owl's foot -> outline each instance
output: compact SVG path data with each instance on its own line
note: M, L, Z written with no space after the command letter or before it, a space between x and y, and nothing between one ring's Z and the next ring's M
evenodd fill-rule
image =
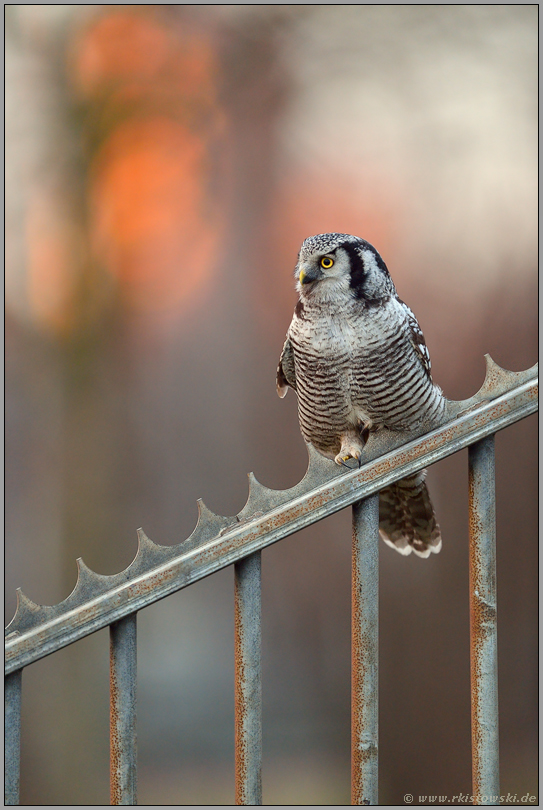
M352 461L356 462L359 468L361 465L361 453L362 449L359 444L355 444L351 442L344 442L339 453L336 456L334 460L336 464L352 469L354 468Z

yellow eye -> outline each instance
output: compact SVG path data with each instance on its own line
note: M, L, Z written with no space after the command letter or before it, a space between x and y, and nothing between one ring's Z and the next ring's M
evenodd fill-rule
M328 269L332 267L334 263L333 259L329 257L323 257L320 262L321 266L325 269Z

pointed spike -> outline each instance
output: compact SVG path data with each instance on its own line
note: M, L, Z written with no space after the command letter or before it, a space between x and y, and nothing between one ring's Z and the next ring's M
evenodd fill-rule
M493 391L500 382L508 381L515 376L515 372L508 371L499 366L491 357L488 353L484 355L486 367L485 372L485 379L478 393L487 392Z
M266 499L270 493L274 494L278 490L271 489L260 483L256 478L253 472L248 473L249 489L249 496L248 500Z
M228 524L228 522L233 522L234 518L226 518L215 513L208 508L202 499L197 499L198 514L198 518L195 531L202 532L210 536L219 531L223 526Z
M248 484L248 495L247 500L242 510L239 512L237 517L241 520L247 513L253 501L258 500L262 489L264 489L257 479L252 471L247 474Z
M21 616L27 613L33 614L39 610L40 606L24 594L21 588L17 588L16 592L17 596L17 606L15 616Z
M76 561L78 572L77 580L73 590L63 602L67 602L69 599L70 604L83 602L87 598L93 597L107 588L112 578L105 575L99 574L88 567L80 556Z
M538 363L528 369L517 372L505 369L498 365L489 354L485 354L486 369L484 382L478 394L482 392L490 393L495 396L505 392L510 387L512 383L521 384L537 376L538 370Z
M204 502L200 497L197 501L198 513L198 524L203 524L208 521L212 521L218 517L221 517L209 509Z
M493 360L489 354L485 354L486 370L486 378L491 374L499 378L509 381L514 380L520 382L524 382L534 378L538 373L538 363L536 362L533 366L521 371L512 371L501 367Z
M19 587L16 591L17 599L17 604L14 616L6 628L6 634L10 634L16 631L22 632L35 624L43 612L43 607L37 604L24 594Z
M99 574L88 567L84 562L83 558L81 557L76 560L78 572L78 576L75 588L86 587L89 585L94 585L98 582L104 579L104 576Z
M141 574L165 562L175 556L177 546L164 546L154 543L145 533L142 528L137 529L138 541L138 548L134 559L123 573L128 578Z
M48 608L52 613L52 615L59 615L67 610L71 610L88 600L96 597L103 593L113 586L116 579L122 581L122 574L110 575L99 574L88 567L81 557L76 559L77 571L77 579L74 587L70 594L58 604Z
M506 370L501 367L493 360L489 354L485 354L486 372L484 382L476 394L466 400L460 401L447 400L446 409L446 420L460 416L479 406L482 402L494 399L502 395L516 385L520 385L536 377L538 372L537 364L526 370L518 372Z
M76 559L77 572L78 576L78 580L85 578L85 573L92 570L85 564L83 559L84 558L80 557Z
M504 371L493 359L489 353L485 353L484 357L486 366L486 375L488 375L489 371L495 368Z
M196 528L208 525L222 527L230 524L236 520L236 516L224 516L216 514L208 508L202 499L197 499L198 513L198 520Z
M155 545L146 534L142 527L141 527L137 529L137 535L139 544L142 544L148 541L154 545Z
M138 528L137 532L138 540L138 548L136 556L138 558L146 557L151 556L153 552L159 549L159 546L156 544L147 536L142 528Z
M256 478L253 472L248 473L249 491L247 501L243 509L239 512L237 517L239 521L247 520L256 515L259 515L281 504L285 499L284 493L289 490L277 490L269 488L259 482Z
M236 516L231 517L218 515L213 512L207 507L202 499L197 499L198 513L198 520L195 528L189 537L181 545L186 549L188 543L191 547L197 545L218 535L220 530L237 522Z

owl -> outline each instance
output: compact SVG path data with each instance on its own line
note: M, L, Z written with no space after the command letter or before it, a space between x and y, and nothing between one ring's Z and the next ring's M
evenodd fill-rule
M323 455L348 468L361 463L361 454L370 434L384 428L394 431L430 429L440 421L445 408L445 397L432 380L429 353L420 327L412 311L399 297L385 263L375 248L363 239L349 234L329 233L309 237L301 246L295 271L299 296L277 369L277 392L283 398L290 386L297 394L300 427L304 439ZM424 479L426 471L421 471L382 489L379 500L379 531L383 540L402 554L414 553L424 558L441 549L441 535Z

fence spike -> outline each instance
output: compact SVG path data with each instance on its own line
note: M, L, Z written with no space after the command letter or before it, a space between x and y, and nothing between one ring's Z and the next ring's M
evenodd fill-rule
M82 588L91 587L95 586L106 578L104 575L101 575L89 568L84 561L82 557L78 557L76 561L78 574L76 584L72 593Z
M268 488L264 485L260 483L252 471L247 474L249 485L249 499L252 496L259 495L262 491L267 492L275 492L275 490Z
M158 545L148 537L142 528L138 528L137 532L138 542L138 548L133 562L144 560L151 563L163 550L166 550L171 547Z
M449 421L473 409L486 400L492 400L504 394L514 385L521 385L536 377L538 373L538 363L528 369L517 372L504 369L495 362L488 353L484 355L486 368L484 381L478 391L471 397L465 400L458 401L446 399L446 413L444 421Z
M530 372L537 368L537 365L525 371L517 372L511 371L503 368L496 363L488 353L484 355L486 365L485 374L485 379L481 387L475 396L481 397L490 392L494 398L496 395L496 390L500 392L510 385L511 381L524 377Z
M39 610L40 606L24 594L21 588L17 588L16 592L17 596L17 605L15 617L20 619L22 617L26 614L34 615Z
M198 519L195 528L187 540L180 544L183 548L194 547L218 535L220 530L237 522L236 516L220 516L210 510L201 498L197 500L198 512Z
M83 603L91 597L97 596L109 589L116 578L122 579L120 574L109 576L99 574L88 567L80 556L76 561L77 567L77 579L74 587L71 593L58 605L52 606L50 609L53 615L59 613L60 605L66 609L70 609Z
M122 573L126 579L130 579L148 571L157 566L166 562L178 553L178 546L165 546L157 544L148 537L142 528L137 528L138 546L134 559Z
M28 597L24 593L21 588L17 588L16 592L17 596L17 603L16 614L22 615L25 611L29 611L33 613L38 610L40 606Z
M339 466L329 459L320 454L312 445L306 442L306 446L308 454L308 466L305 474L299 485L302 491L309 489L317 483L329 479L336 477L347 472L347 470Z
M137 529L138 545L138 554L144 554L148 550L153 550L158 547L146 534L142 527Z
M29 627L33 625L38 614L42 615L44 608L36 603L24 594L20 587L16 589L17 605L13 618L7 626L5 631L7 635L17 632L21 633Z
M198 511L198 518L197 527L200 526L207 525L208 523L215 524L223 523L225 520L229 520L230 518L218 515L208 508L203 499L199 498L197 501Z
M252 471L248 475L249 491L247 501L244 507L238 514L238 521L247 520L257 513L262 513L271 509L280 504L284 491L269 488L259 482Z

